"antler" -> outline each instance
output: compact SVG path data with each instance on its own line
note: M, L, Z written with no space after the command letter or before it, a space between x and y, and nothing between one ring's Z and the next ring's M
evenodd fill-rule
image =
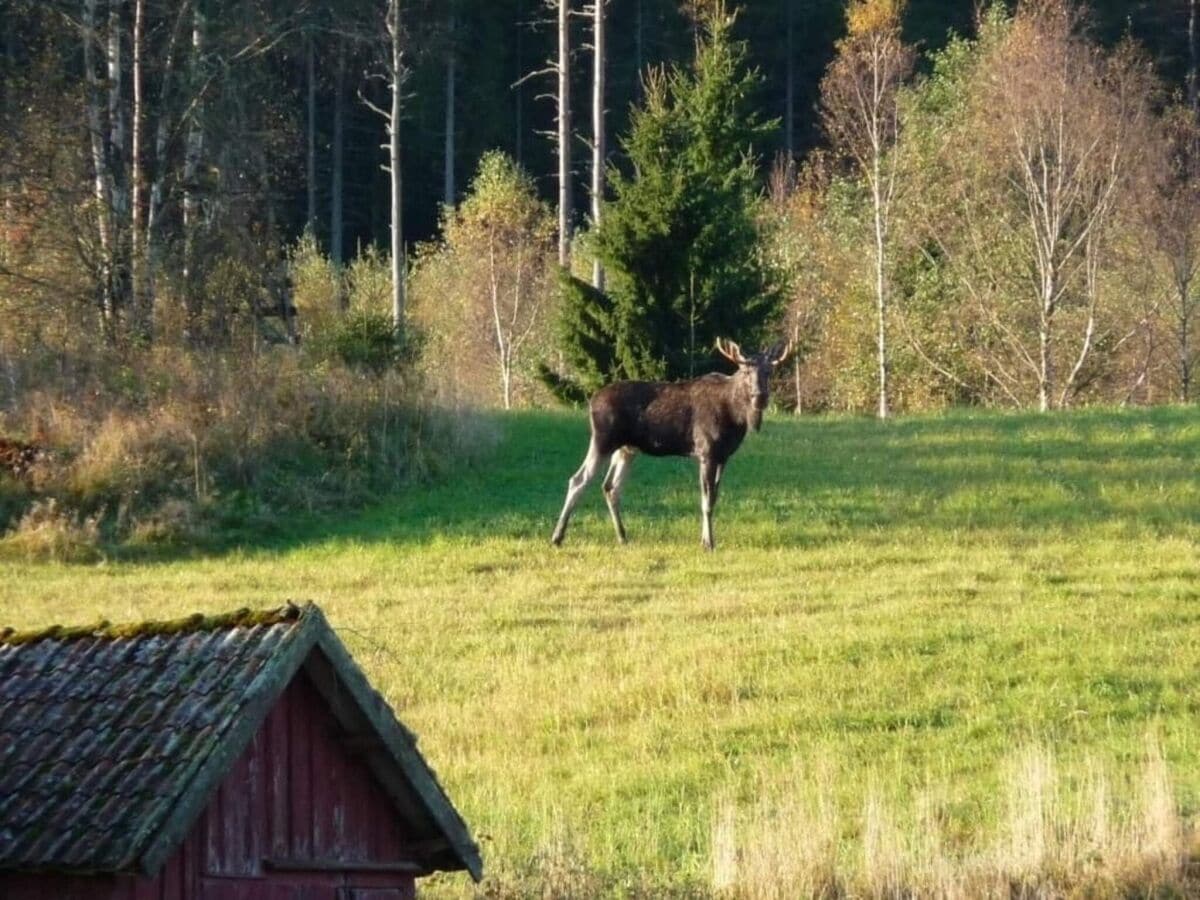
M718 338L716 342L716 350L728 360L736 365L743 365L746 361L738 345L733 341L722 338Z
M770 353L772 365L777 366L783 363L793 350L793 340L789 338L786 342L782 344L782 349L780 349L780 344L776 344Z

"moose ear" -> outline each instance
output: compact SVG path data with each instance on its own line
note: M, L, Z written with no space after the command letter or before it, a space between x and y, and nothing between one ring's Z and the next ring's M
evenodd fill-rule
M790 338L788 341L778 344L771 350L769 355L773 366L777 366L783 363L791 353L793 348L793 343Z
M736 365L740 365L743 361L743 357L739 347L736 343L719 337L716 342L716 348L717 352L728 360Z

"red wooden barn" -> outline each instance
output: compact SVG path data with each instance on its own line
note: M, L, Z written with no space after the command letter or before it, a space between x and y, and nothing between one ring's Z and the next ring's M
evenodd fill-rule
M310 606L165 622L0 634L0 899L13 900L392 900L415 896L415 878L439 870L466 870L478 881L481 859L466 826L417 749L416 740L369 684L317 607Z

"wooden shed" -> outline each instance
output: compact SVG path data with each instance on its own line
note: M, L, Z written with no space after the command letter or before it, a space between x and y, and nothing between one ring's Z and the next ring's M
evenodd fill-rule
M415 896L415 879L438 870L465 870L478 881L482 871L478 848L408 731L369 684L317 607L287 608L128 626L56 627L36 633L0 632L0 899L15 900L393 900Z

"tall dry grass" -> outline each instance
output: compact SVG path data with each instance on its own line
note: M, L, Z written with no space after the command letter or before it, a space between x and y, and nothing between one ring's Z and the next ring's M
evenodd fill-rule
M985 843L962 845L944 827L935 795L926 792L908 810L897 809L878 784L869 784L858 815L843 814L832 801L827 779L789 777L769 788L748 807L740 808L727 795L718 800L711 842L712 884L715 895L742 900L781 900L785 898L933 898L949 900L976 898L1112 898L1136 896L1194 896L1198 885L1188 880L1188 856L1194 837L1180 811L1160 741L1152 732L1146 736L1143 758L1128 791L1114 791L1110 765L1089 757L1067 778L1061 762L1046 746L1035 744L1020 748L1008 761L1002 773L999 824Z
M312 511L360 503L404 483L432 477L489 449L495 442L494 426L467 411L433 405L419 379L400 369L376 373L357 371L329 360L314 360L291 348L281 347L262 352L188 352L173 348L134 353L119 365L109 361L84 377L46 381L14 398L0 413L0 433L32 439L51 450L51 458L22 482L0 474L0 530L13 529L0 546L27 556L61 558L67 532L73 541L158 543L201 538L212 521L267 524L297 510Z

